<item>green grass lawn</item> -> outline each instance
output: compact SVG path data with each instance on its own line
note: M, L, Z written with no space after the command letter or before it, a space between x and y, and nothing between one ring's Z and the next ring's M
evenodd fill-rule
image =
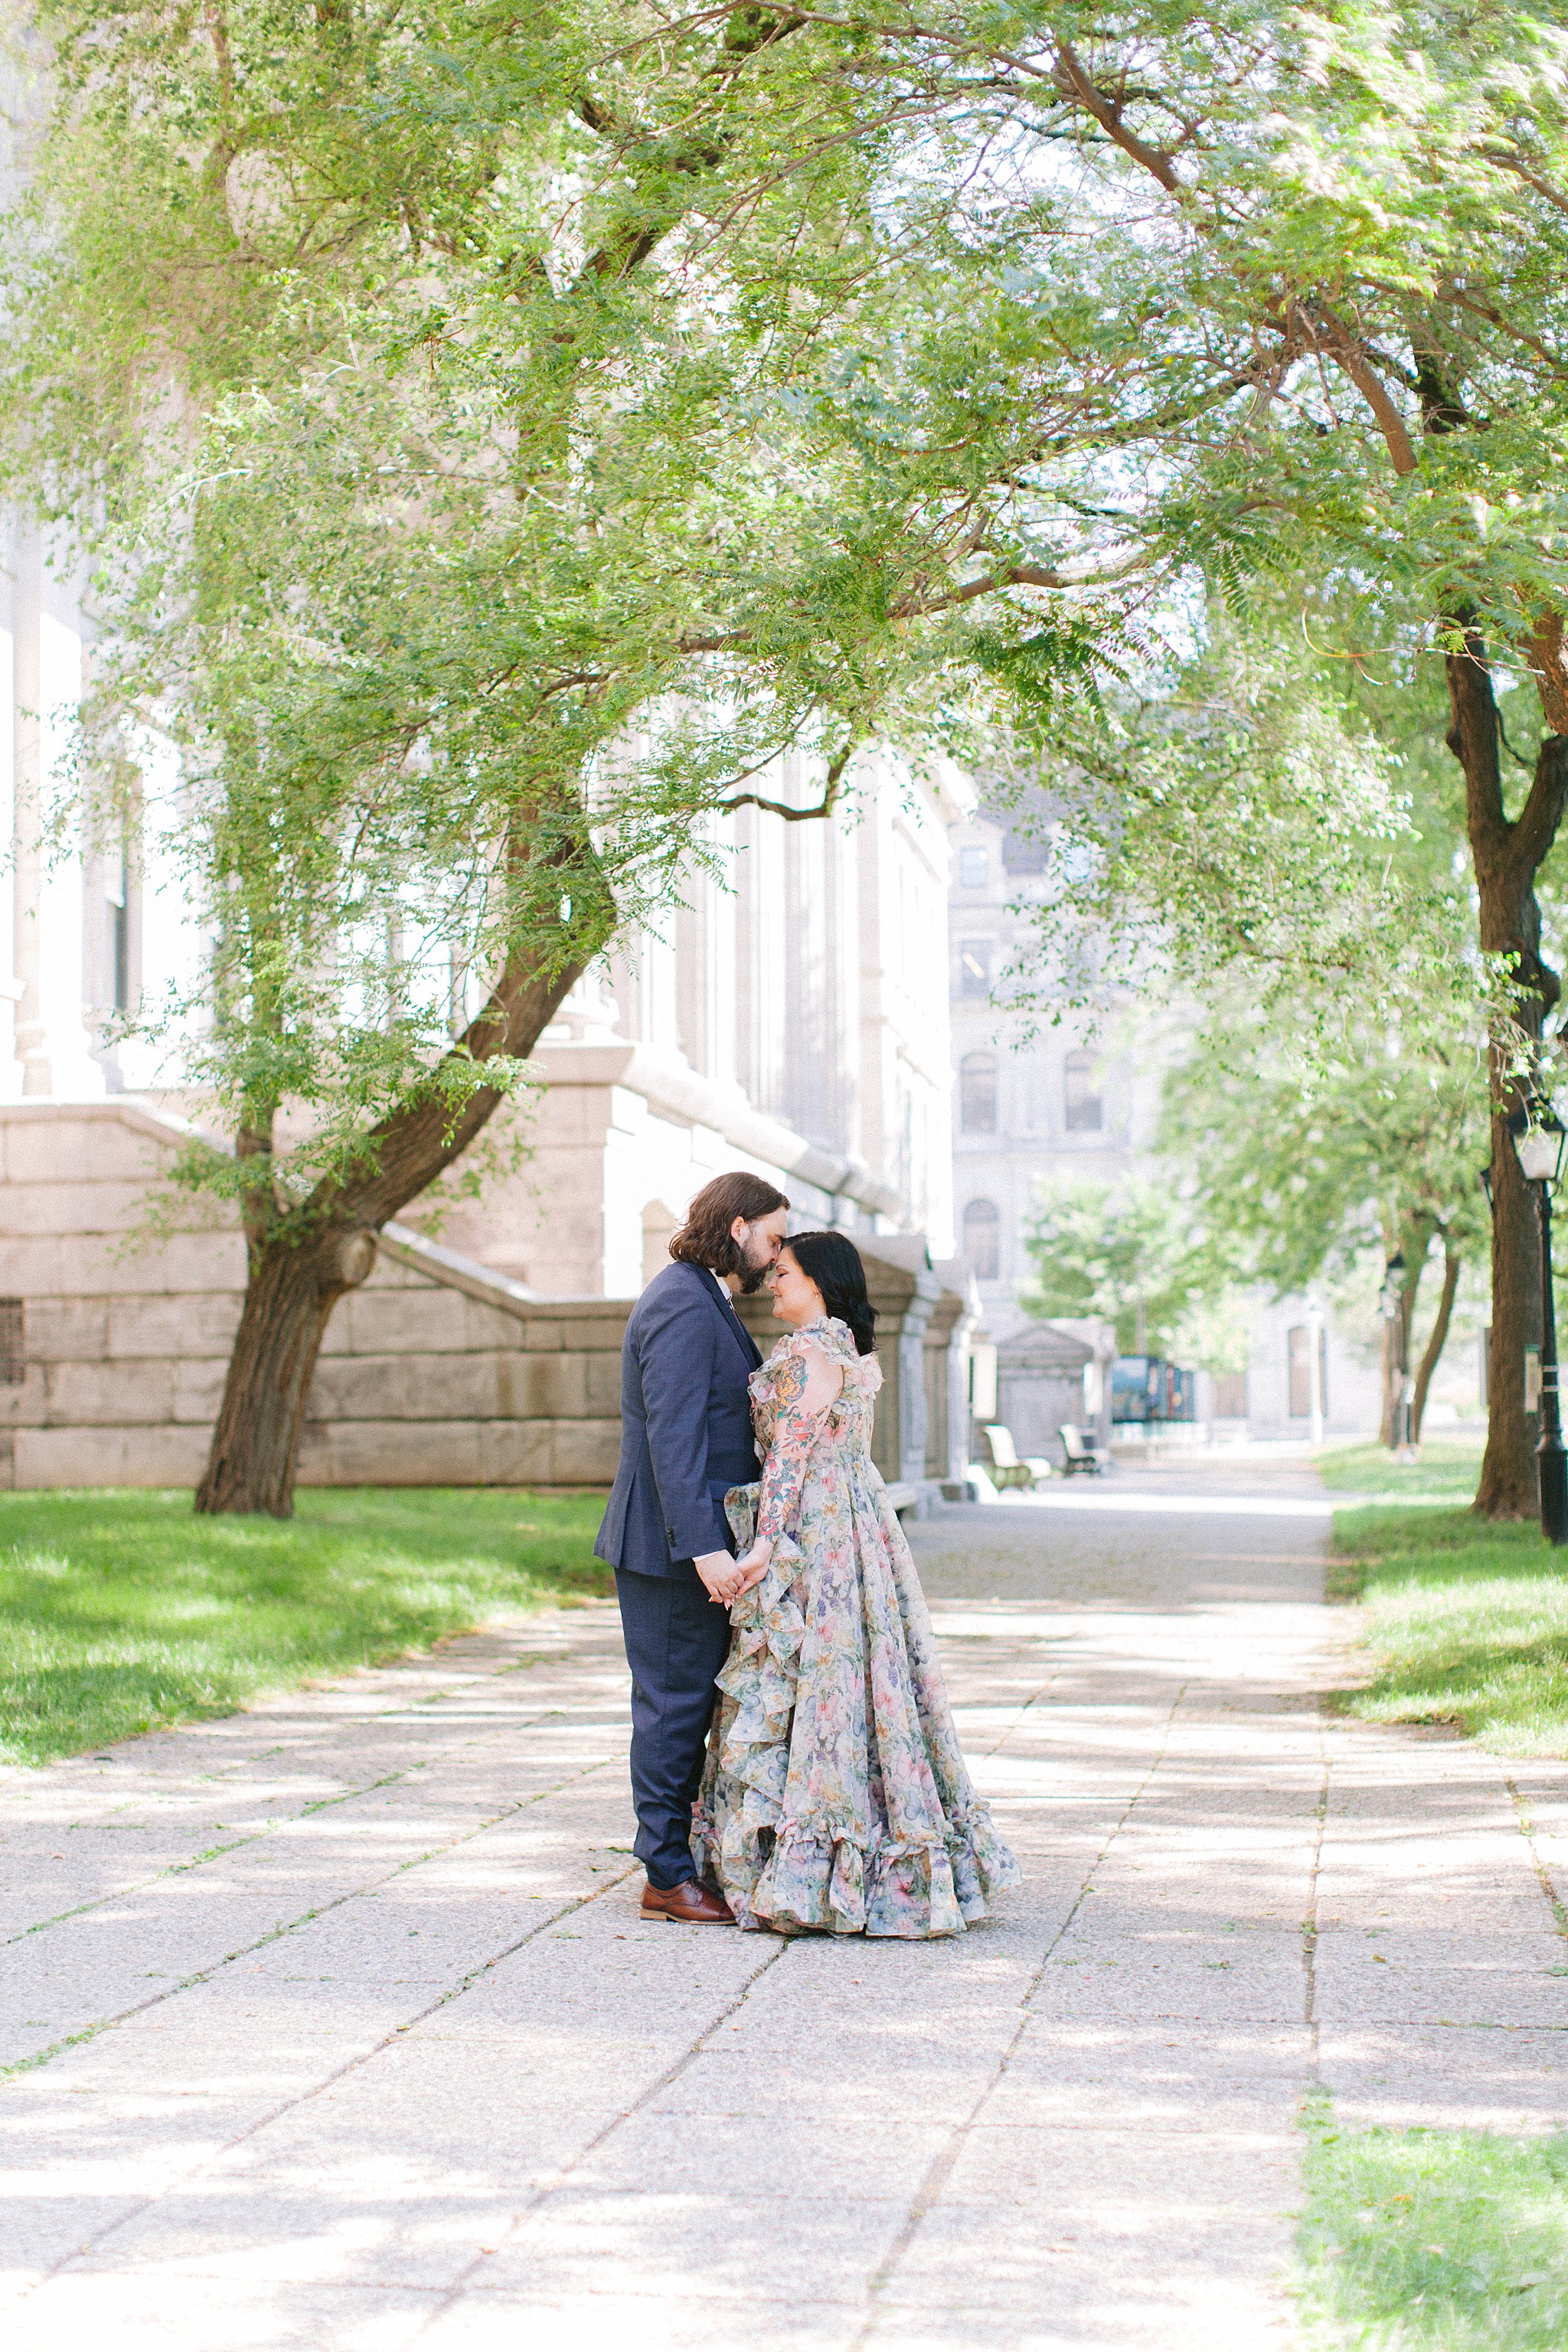
M1481 1457L1479 1444L1435 1439L1421 1445L1419 1461L1413 1465L1396 1463L1388 1448L1373 1443L1318 1454L1315 1465L1330 1492L1391 1497L1410 1503L1467 1503L1473 1497L1479 1479Z
M1483 2132L1338 2130L1326 2102L1309 2118L1308 2201L1300 2235L1302 2300L1317 2340L1338 2346L1378 2347L1380 2352L1558 2352L1568 2340L1568 2137L1514 2139Z
M1568 1754L1568 1559L1545 1547L1536 1523L1498 1524L1477 1520L1464 1506L1475 1490L1480 1455L1475 1447L1433 1444L1411 1465L1396 1465L1376 1446L1344 1449L1318 1462L1326 1483L1335 1491L1378 1495L1387 1499L1334 1512L1331 1592L1363 1603L1369 1680L1343 1698L1350 1711L1373 1721L1451 1723L1498 1753Z
M390 1659L479 1623L613 1591L613 1577L591 1557L603 1499L488 1489L302 1490L292 1522L256 1517L195 1517L189 1493L113 1490L0 1496L0 1761L35 1765L183 1719L230 1713L257 1693Z

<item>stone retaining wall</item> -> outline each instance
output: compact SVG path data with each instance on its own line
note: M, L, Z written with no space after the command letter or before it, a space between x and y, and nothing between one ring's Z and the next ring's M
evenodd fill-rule
M168 1231L148 1232L147 1203L187 1132L175 1118L131 1097L88 1104L0 1104L0 1485L26 1487L194 1486L203 1468L244 1291L243 1242L227 1212L171 1195ZM380 1235L376 1263L364 1285L340 1300L328 1326L308 1404L298 1474L302 1484L607 1486L619 1448L619 1354L632 1299L547 1297L395 1224ZM963 1304L918 1257L921 1245L900 1242L867 1250L872 1290L881 1313L886 1384L878 1435L879 1461L889 1479L917 1483L950 1476L952 1361L967 1330ZM746 1307L763 1347L778 1333L762 1297Z

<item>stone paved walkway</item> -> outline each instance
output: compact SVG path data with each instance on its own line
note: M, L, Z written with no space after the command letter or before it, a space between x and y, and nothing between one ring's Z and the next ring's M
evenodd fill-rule
M1291 2342L1287 2294L1302 2091L1321 2080L1356 2117L1541 2127L1568 2124L1568 1958L1551 1879L1568 1888L1568 1806L1561 1767L1512 1771L1452 1739L1326 1723L1312 1694L1335 1677L1320 1586L1327 1508L1303 1470L1122 1470L1108 1486L945 1515L918 1536L975 1773L1028 1873L998 1922L942 1947L841 1944L640 1925L629 1845L624 1678L612 1612L596 1607L447 1645L433 1659L0 1783L1 2305L7 2351L592 2352L613 2344L649 2352L1050 2352L1080 2346L1259 2352Z

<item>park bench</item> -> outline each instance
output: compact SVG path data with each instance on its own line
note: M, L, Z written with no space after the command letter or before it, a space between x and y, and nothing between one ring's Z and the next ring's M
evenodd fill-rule
M1059 1430L1064 1454L1064 1475L1069 1476L1079 1473L1100 1475L1107 1465L1108 1457L1105 1450L1085 1437L1080 1428L1073 1424L1063 1424Z
M1019 1457L1011 1430L1003 1424L985 1424L984 1432L990 1457L987 1467L993 1482L998 1487L1024 1487L1031 1489L1052 1476L1052 1465L1044 1457Z

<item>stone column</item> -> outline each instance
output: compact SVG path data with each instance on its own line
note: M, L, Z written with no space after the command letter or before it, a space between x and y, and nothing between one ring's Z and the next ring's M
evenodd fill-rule
M927 1406L924 1361L927 1327L942 1292L940 1278L932 1272L922 1236L898 1236L858 1241L866 1265L868 1294L878 1312L877 1342L885 1379L875 1444L877 1465L888 1481L920 1483L926 1479Z
M13 660L13 943L17 997L15 1022L15 1054L20 1067L22 1094L48 1094L53 1090L44 1011L41 933L43 878L42 824L44 785L41 636L42 544L37 533L18 523L14 526Z
M106 1093L105 1078L84 1020L87 978L85 877L79 824L72 824L70 848L50 837L54 768L65 756L67 733L80 693L80 625L60 622L46 609L45 544L36 530L18 527L16 539L14 691L15 787L13 840L16 968L18 992L16 1039L24 1094L89 1100Z
M13 1099L23 1091L23 1069L15 1034L22 985L16 968L16 889L15 876L16 841L16 702L15 681L17 535L14 523L4 531L5 564L0 601L5 625L0 632L0 840L10 849L13 864L12 886L0 900L0 1099Z
M933 1261L933 1271L944 1286L926 1334L929 1359L939 1349L942 1356L940 1376L933 1363L931 1386L940 1401L941 1423L928 1431L928 1475L946 1484L963 1480L970 1456L969 1355L971 1338L981 1323L982 1307L973 1276L963 1260Z

